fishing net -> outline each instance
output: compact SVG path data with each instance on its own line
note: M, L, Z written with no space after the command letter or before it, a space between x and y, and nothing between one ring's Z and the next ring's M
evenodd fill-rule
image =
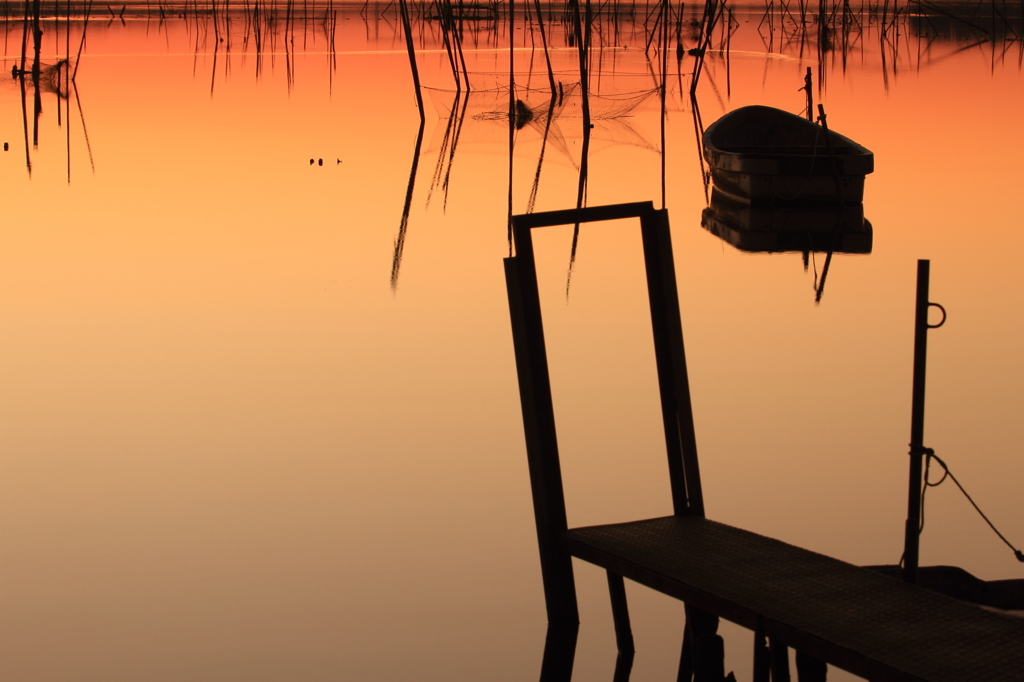
M573 158L566 140L582 138L583 92L580 84L558 82L555 98L548 85L542 88L517 86L511 99L508 86L472 91L468 94L454 90L424 87L441 122L437 128L451 128L451 119L458 118L459 146L493 145L507 140L508 123L511 109L515 127L522 134L533 134L546 137L549 143L576 167L579 161ZM593 151L620 144L656 151L653 132L640 132L657 121L641 121L642 114L657 113L659 88L610 93L590 93L589 98ZM431 141L431 148L436 146L440 139Z
M69 86L71 69L68 60L62 59L53 64L39 63L38 89L42 92L57 94L59 98L66 99L69 95ZM31 85L35 82L34 71L31 65L27 65L24 71L20 70L17 62L10 72L13 79L24 78L26 83Z
M40 80L40 88L44 91L54 93L60 97L66 99L69 95L68 88L68 84L70 80L70 66L69 61L61 59L55 65L45 66L41 69Z

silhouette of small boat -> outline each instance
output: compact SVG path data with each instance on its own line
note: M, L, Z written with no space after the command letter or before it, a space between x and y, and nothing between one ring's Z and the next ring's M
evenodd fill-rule
M871 224L865 219L862 204L845 204L841 206L834 203L782 206L764 206L752 205L723 192L716 187L712 193L710 205L702 212L701 225L708 231L740 250L751 252L825 252L867 254L872 251L873 233Z
M843 203L859 203L863 201L864 176L873 171L873 153L850 139L804 118L767 106L747 106L726 114L709 126L703 136L703 153L716 188L749 203L835 203L838 193Z

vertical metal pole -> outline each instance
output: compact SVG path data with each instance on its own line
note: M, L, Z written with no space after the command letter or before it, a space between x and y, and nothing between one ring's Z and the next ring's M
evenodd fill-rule
M919 538L922 484L922 471L927 338L928 326L930 260L918 260L914 347L912 411L910 446L910 467L908 505L908 514L905 531L904 562L901 579L916 584L919 558Z

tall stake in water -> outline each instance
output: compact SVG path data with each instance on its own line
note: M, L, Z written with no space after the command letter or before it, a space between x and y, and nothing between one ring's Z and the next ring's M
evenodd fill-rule
M415 54L415 49L412 34L411 22L409 17L407 5L407 0L399 0L399 7L405 35L406 45L409 57L417 104L422 125L425 121L425 111L422 96L417 64Z
M541 35L542 43L549 79L549 84L551 91L551 101L553 106L557 93L557 89L550 57L543 16L540 0L535 0L535 4L538 26Z
M804 82L804 89L806 93L806 116L809 121L813 121L813 90L812 71L811 67L807 67Z
M592 126L589 102L589 81L587 68L590 24L590 0L586 0L587 28L587 35L584 34L578 0L571 0L573 26L579 55L579 69L581 84L583 124L583 136L577 198L577 208L582 208L585 199L588 174L588 160ZM574 227L569 266L566 285L566 296L568 294L579 238L579 222Z
M425 126L425 112L420 85L411 26L407 5L407 0L399 0L399 8L409 56L420 120L414 150L409 178L398 235L395 240L390 284L393 291L397 290L401 263L414 189Z
M509 257L512 257L513 239L512 221L513 207L513 158L516 124L516 106L514 56L515 43L514 6L514 0L509 0L509 69L508 152L508 183L507 206L507 235L509 250Z
M661 188L661 207L666 208L667 193L666 178L666 126L668 59L669 35L668 25L670 20L666 10L661 23L662 36L661 45L661 57L660 61L661 71L660 106ZM669 10L669 0L663 0L664 7Z

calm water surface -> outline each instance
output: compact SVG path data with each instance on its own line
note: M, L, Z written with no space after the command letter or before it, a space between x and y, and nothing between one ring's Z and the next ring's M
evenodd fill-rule
M517 94L532 111L545 112L548 79L535 23L487 24L463 37L473 96L459 98L435 21L414 21L427 122L417 151L419 116L397 11L383 6L260 26L238 15L165 20L93 9L74 87L42 86L36 118L33 87L10 77L21 51L21 19L6 23L0 94L2 217L0 238L0 678L14 682L65 680L525 680L539 672L545 623L501 260L507 254L509 34L514 35ZM946 306L950 321L930 338L926 443L941 455L1012 542L1024 542L1019 490L1024 436L1024 291L1020 279L1024 78L1019 45L906 18L886 34L865 13L848 49L824 53L782 19L766 27L761 8L735 11L729 52L710 52L697 91L703 122L756 102L801 112L803 73L811 66L832 127L874 150L877 170L867 181L864 212L875 228L870 255L835 254L820 303L813 300L826 255L743 253L701 227L705 196L688 93L694 58L670 59L663 147L656 49L646 58L643 18L601 23L603 48L591 54L595 115L586 202L653 201L670 213L709 516L859 564L896 563L901 552L909 421L915 260L932 259L932 299ZM583 229L567 294L572 228L546 230L537 243L571 524L669 514L638 233L633 226L611 224ZM570 98L546 130L542 116L517 131L511 177L513 212L574 207L583 134L577 99ZM950 486L930 491L921 563L959 565L986 579L1024 577L1020 565ZM683 621L680 604L631 584L637 654L632 680L674 680ZM603 574L580 564L581 630L574 677L610 680L616 656ZM43 63L76 54L83 23L44 23ZM570 93L579 65L560 24L551 27L553 69ZM750 679L749 634L727 627L728 667Z

